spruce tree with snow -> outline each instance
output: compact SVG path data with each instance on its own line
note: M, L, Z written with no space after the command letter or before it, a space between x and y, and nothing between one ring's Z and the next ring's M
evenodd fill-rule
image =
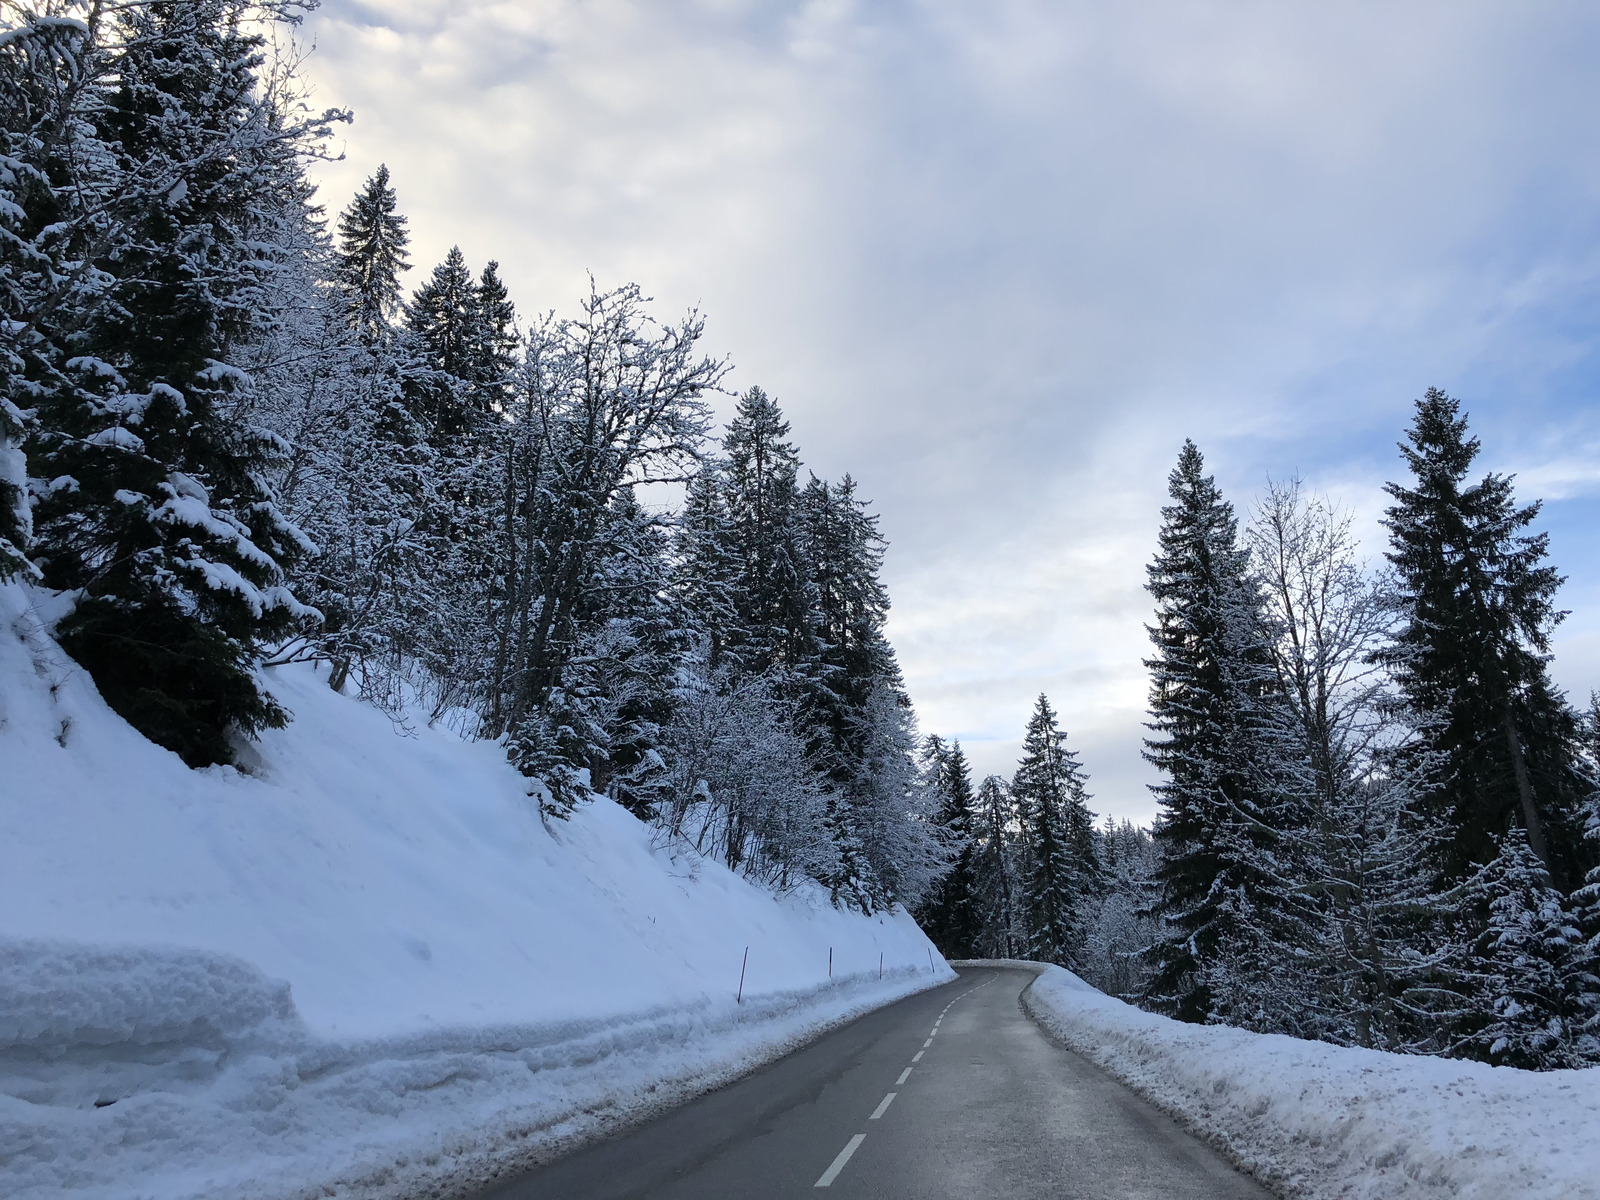
M1536 1070L1560 1069L1587 1065L1576 1041L1584 1014L1575 1009L1571 978L1582 936L1521 827L1510 828L1496 857L1471 878L1467 893L1487 909L1487 926L1479 937L1469 979L1475 1005L1464 1015L1469 1030L1456 1048L1497 1064Z
M19 576L34 578L37 572L27 558L32 536L32 515L27 496L27 466L23 447L31 427L33 406L53 388L65 386L61 368L66 357L46 312L58 302L67 271L63 260L76 192L68 185L72 153L85 150L74 114L83 81L94 76L90 58L94 52L87 31L68 21L23 21L0 40L0 582Z
M975 857L977 848L970 832L974 803L968 762L957 740L947 745L937 736L930 736L923 747L923 764L929 787L939 799L933 823L942 833L946 850L953 855L947 870L935 881L914 914L920 926L947 959L979 957L978 940L981 929L981 914L975 892Z
M739 625L736 642L727 649L748 671L763 672L776 665L792 670L815 652L813 598L808 587L797 480L800 461L794 446L786 440L790 427L776 403L757 386L742 395L724 438L726 499L738 569Z
M483 346L482 311L478 290L459 247L452 246L445 259L415 293L406 309L406 328L416 355L405 371L414 412L428 426L434 446L453 447L472 427L483 402L474 380Z
M339 250L337 279L348 300L348 318L353 328L369 342L385 341L401 306L401 274L410 269L406 218L397 211L397 199L387 166L381 164L337 220Z
M1018 811L1026 853L1027 871L1021 885L1028 930L1028 958L1076 968L1082 963L1090 907L1100 884L1100 871L1093 838L1093 815L1087 810L1083 771L1075 752L1066 749L1066 738L1045 695L1039 695L1023 740L1023 755L1010 788Z
M718 464L707 462L688 484L674 539L675 549L674 588L700 649L708 673L714 675L724 669L726 648L738 638L737 559L732 540L731 525Z
M1163 852L1153 913L1161 920L1161 937L1145 952L1151 974L1141 994L1145 1005L1185 1021L1216 1021L1284 1032L1299 997L1283 994L1285 956L1295 954L1295 927L1304 918L1278 832L1284 803L1278 700L1261 599L1250 576L1247 552L1239 546L1236 519L1192 442L1186 442L1168 484L1173 503L1163 508L1158 553L1148 569L1148 589L1156 601L1156 624L1148 629L1157 654L1145 662L1152 675L1146 757L1165 777L1153 789L1162 808L1153 833Z
M1005 780L992 773L981 782L975 799L972 835L975 844L973 866L973 893L979 916L978 957L1013 958L1021 954L1026 943L1019 917L1019 890L1014 848L1015 811Z
M1413 479L1385 486L1394 501L1386 515L1394 577L1394 611L1402 626L1384 658L1413 713L1432 722L1425 744L1444 761L1438 783L1423 800L1449 831L1434 864L1442 884L1460 880L1474 864L1493 859L1500 834L1515 820L1559 886L1575 887L1589 864L1577 812L1587 788L1575 767L1576 719L1547 674L1550 632L1563 615L1553 607L1561 576L1546 561L1547 535L1526 532L1541 506L1515 504L1510 478L1490 472L1473 484L1466 481L1480 449L1456 400L1431 387L1417 403L1414 422L1401 449Z
M282 451L281 441L242 416L252 382L229 358L257 327L265 284L278 267L278 253L265 236L276 226L271 180L294 174L299 145L326 130L326 120L291 127L255 91L264 38L246 29L240 5L200 0L132 6L118 13L117 54L93 120L110 157L97 165L108 221L93 257L99 292L76 299L70 380L39 398L39 432L29 446L30 472L47 481L35 510L38 562L48 586L77 593L76 606L56 630L63 646L89 671L107 702L144 734L194 765L231 760L230 734L281 725L287 716L252 675L261 647L313 615L285 587L284 566L314 548L281 513L265 481L265 469Z

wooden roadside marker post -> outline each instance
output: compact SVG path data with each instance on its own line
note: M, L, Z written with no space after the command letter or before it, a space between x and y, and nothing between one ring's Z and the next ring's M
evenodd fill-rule
M742 988L748 961L748 945L744 950L744 954L741 969L741 974L738 992L735 1003L742 1004Z
M829 949L828 964L828 975L830 979L832 978L833 956L833 949L830 945Z
M884 957L882 952L880 952L880 981L883 974L883 965Z

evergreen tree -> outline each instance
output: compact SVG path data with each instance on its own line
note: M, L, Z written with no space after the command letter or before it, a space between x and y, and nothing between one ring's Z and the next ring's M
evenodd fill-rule
M807 585L808 568L804 555L797 482L799 462L794 446L785 440L790 428L775 402L757 386L743 394L724 438L727 507L737 561L739 625L728 651L747 670L761 673L776 665L793 670L814 653L813 600Z
M738 627L737 556L719 468L715 463L707 463L688 484L676 532L674 586L694 635L700 640L707 671L714 675L725 667L725 653Z
M1277 857L1281 762L1274 678L1260 598L1249 575L1248 554L1238 546L1236 520L1192 442L1186 442L1168 484L1173 503L1163 509L1158 554L1150 566L1148 588L1157 603L1157 623L1149 630L1157 655L1145 663L1152 673L1150 729L1145 754L1166 778L1152 787L1163 809L1153 832L1163 854L1154 912L1162 922L1161 937L1146 952L1151 972L1142 999L1157 1010L1187 1021L1222 1021L1278 1030L1294 1005L1277 994L1295 922L1293 883Z
M1076 968L1082 964L1090 904L1098 888L1100 872L1093 839L1093 815L1087 810L1082 768L1075 753L1066 749L1066 738L1045 695L1039 695L1023 741L1023 755L1010 788L1020 817L1028 867L1023 883L1023 902L1027 916L1030 958Z
M1506 835L1497 857L1476 873L1467 891L1488 910L1487 924L1477 943L1471 979L1476 1011L1466 1015L1471 1030L1461 1047L1496 1064L1540 1071L1586 1065L1576 1039L1584 1014L1575 1010L1570 975L1581 938L1559 892L1551 886L1547 870L1531 849L1523 829L1514 826Z
M384 340L401 304L400 274L410 269L406 218L397 212L397 202L387 166L380 165L338 220L339 258L337 280L349 298L348 315L352 328L371 343Z
M406 326L418 357L407 369L407 380L415 412L426 424L435 446L452 447L472 428L475 415L481 411L482 395L475 383L484 343L480 297L460 248L453 246L429 279L415 293L406 311Z
M65 386L61 367L65 358L50 311L61 299L65 255L71 252L75 197L92 200L71 187L73 154L90 150L76 117L85 81L93 79L95 50L88 31L73 22L39 20L19 22L0 43L0 583L16 576L37 577L27 557L32 540L32 516L26 493L27 466L23 446L32 428L32 407L53 388Z
M990 774L981 782L975 802L973 833L975 843L973 891L979 912L978 956L994 958L1016 958L1022 951L1026 940L1019 935L1017 874L1013 844L1014 809L1004 779Z
M40 496L35 513L38 559L48 586L76 591L81 598L57 629L62 645L89 671L108 703L142 732L195 765L230 760L229 734L283 724L285 712L255 683L259 648L313 615L284 586L284 565L313 547L279 510L263 480L282 443L241 417L251 381L229 358L257 327L266 283L278 267L269 181L293 177L298 141L327 126L290 130L255 93L263 39L240 21L236 7L217 0L158 2L122 9L114 74L94 116L109 158L101 164L109 225L93 256L101 291L75 300L71 386L54 386L39 401L39 432L29 445L30 470L53 482Z
M1386 511L1395 581L1394 607L1403 627L1382 660L1391 668L1412 712L1433 721L1426 744L1444 761L1438 784L1423 800L1450 832L1436 863L1441 881L1459 880L1475 862L1491 861L1503 832L1515 821L1525 828L1529 843L1560 886L1575 887L1586 861L1576 813L1587 789L1575 766L1576 720L1546 673L1550 632L1561 616L1553 606L1561 578L1546 561L1547 535L1526 533L1540 505L1516 506L1509 477L1491 473L1472 485L1465 482L1480 448L1453 398L1431 388L1416 405L1415 421L1401 450L1413 477L1411 485L1386 485L1394 504Z
M937 737L929 737L924 748L924 769L940 803L933 821L942 832L946 849L954 855L949 866L932 887L915 913L918 923L947 959L977 958L982 916L975 893L975 857L977 848L971 833L974 801L968 763L958 741L947 746Z
M498 274L499 264L491 260L481 273L475 295L477 311L473 329L475 341L471 349L467 378L472 388L470 407L480 413L498 413L506 411L516 370L519 345L515 308L510 299L508 290Z

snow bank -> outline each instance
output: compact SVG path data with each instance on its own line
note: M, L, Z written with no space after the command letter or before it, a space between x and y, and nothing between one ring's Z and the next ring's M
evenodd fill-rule
M1223 1027L1194 1026L1150 1014L1107 996L1059 967L1006 961L1039 974L1022 1000L1027 1011L1060 1040L1126 1083L1231 1155L1236 1162L1285 1195L1308 1200L1596 1200L1600 1193L1600 1070L1537 1073L1476 1063L1352 1049Z
M11 1200L51 1197L394 1195L459 1191L733 1077L839 1022L952 975L904 912L872 918L837 912L815 891L777 898L711 863L663 854L636 819L604 799L547 828L496 746L468 743L419 722L405 731L368 705L334 694L309 666L269 671L267 685L296 718L246 753L242 767L191 771L109 712L84 674L42 633L41 594L16 584L0 586L0 1194ZM746 946L749 956L742 1003L735 1003Z

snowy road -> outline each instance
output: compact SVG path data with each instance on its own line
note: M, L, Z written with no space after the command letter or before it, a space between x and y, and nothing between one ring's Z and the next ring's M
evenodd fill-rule
M1045 1037L1019 1009L1018 995L1034 978L1027 972L974 967L956 982L876 1011L732 1086L710 1094L621 1138L603 1142L486 1194L481 1200L619 1200L634 1197L671 1200L831 1195L914 1200L983 1196L1093 1200L1264 1200L1270 1195L1119 1083Z

